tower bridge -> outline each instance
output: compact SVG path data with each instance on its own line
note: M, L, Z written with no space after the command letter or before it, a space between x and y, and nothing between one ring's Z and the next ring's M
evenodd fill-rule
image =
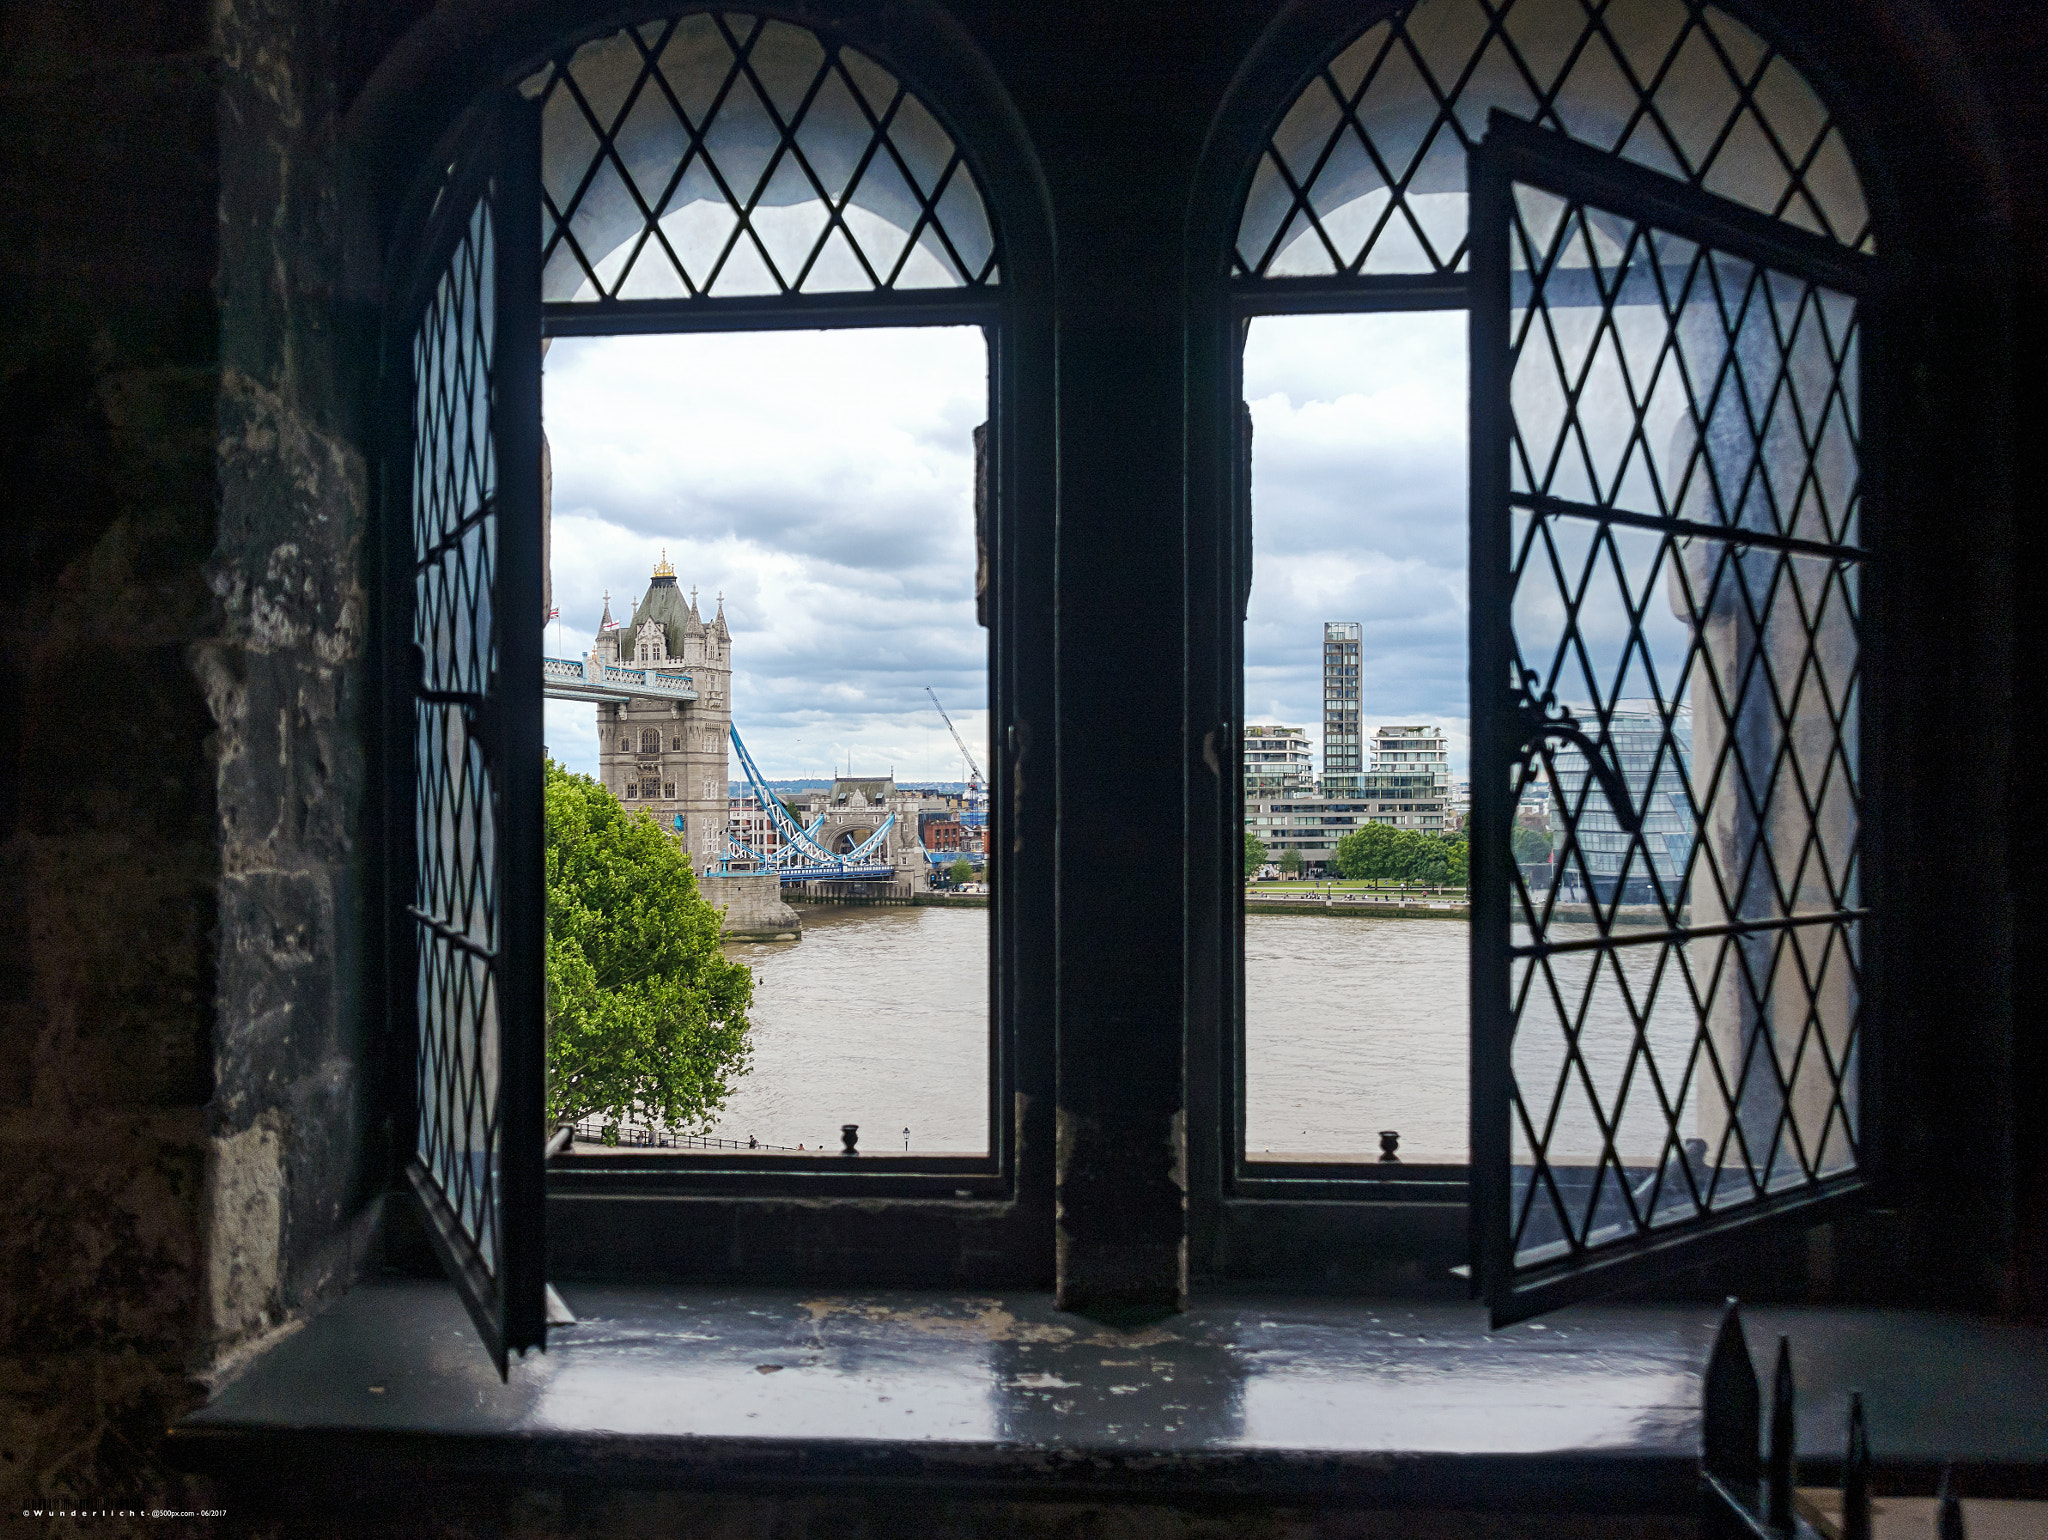
M919 832L920 795L897 790L892 779L835 781L832 791L812 799L802 822L767 785L731 720L731 641L720 596L714 617L701 617L694 588L685 599L664 553L628 623L614 622L607 593L601 625L586 657L542 659L545 697L593 703L597 713L600 782L629 807L645 808L676 835L702 877L776 876L783 886L822 880L900 885L915 892L927 889L931 867L944 859L925 850ZM733 834L730 815L728 747L737 759L774 832L774 849L760 850Z

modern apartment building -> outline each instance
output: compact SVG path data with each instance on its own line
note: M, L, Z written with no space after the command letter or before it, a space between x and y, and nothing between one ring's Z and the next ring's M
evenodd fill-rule
M1449 832L1455 825L1447 736L1441 726L1384 724L1377 729L1371 742L1371 769L1360 779L1354 796L1371 804L1372 821L1431 832Z
M1323 664L1324 686L1323 791L1329 795L1349 794L1355 790L1363 770L1360 712L1360 692L1362 629L1360 622L1325 622L1324 628Z
M1251 800L1275 796L1290 797L1313 795L1316 787L1312 747L1304 728L1276 725L1247 725L1243 731L1243 771L1246 799Z
M1305 736L1295 728L1249 727L1245 729L1244 828L1259 837L1274 860L1291 849L1300 855L1306 872L1327 870L1337 841L1364 823L1381 823L1428 833L1453 833L1447 739L1439 727L1395 726L1381 729L1373 741L1373 769L1340 776L1334 789L1327 774L1319 788L1307 772L1309 757Z

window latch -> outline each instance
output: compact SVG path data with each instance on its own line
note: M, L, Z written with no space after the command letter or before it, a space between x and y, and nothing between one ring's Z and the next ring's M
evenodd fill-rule
M1624 833L1637 834L1641 829L1641 819L1621 774L1601 752L1593 738L1583 730L1572 710L1557 703L1554 691L1546 691L1539 699L1532 688L1539 682L1536 672L1524 669L1521 682L1511 688L1511 709L1515 718L1516 762L1525 765L1542 752L1546 740L1561 739L1578 748Z

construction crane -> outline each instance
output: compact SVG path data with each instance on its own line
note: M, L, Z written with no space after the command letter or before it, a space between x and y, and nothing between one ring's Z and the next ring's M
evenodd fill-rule
M967 797L968 807L976 807L979 802L983 778L974 757L931 687L927 685L926 690L967 763L970 773Z

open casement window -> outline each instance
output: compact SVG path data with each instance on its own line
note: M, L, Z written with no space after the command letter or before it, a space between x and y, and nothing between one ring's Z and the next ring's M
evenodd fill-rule
M397 306L385 356L398 412L386 481L385 625L391 1011L414 1023L408 1176L436 1250L503 1373L510 1354L545 1345L541 741L540 348L538 112L509 91L472 111L447 142L407 209L414 242L395 267Z
M1866 930L1860 874L1859 658L1863 631L1859 342L1874 260L1847 246L1497 112L1471 159L1471 594L1473 845L1472 1225L1478 1280L1498 1324L1725 1251L1755 1225L1837 1202L1865 1186L1868 1130L1859 1093ZM1549 884L1531 882L1509 852L1512 812L1532 779L1548 783L1557 846Z
M1275 317L1343 316L1318 355L1365 399L1428 318L1447 311L1466 320L1456 353L1474 405L1507 389L1503 342L1471 353L1480 304L1501 305L1499 272L1483 270L1468 168L1491 120L1504 111L1587 154L1772 233L1837 285L1789 332L1781 397L1758 398L1767 486L1705 489L1704 472L1643 501L1646 461L1632 461L1619 489L1546 489L1592 508L1791 530L1809 460L1814 493L1832 500L1791 536L1806 545L1672 540L1630 518L1512 520L1497 488L1497 549L1473 544L1469 703L1389 705L1416 672L1405 610L1366 603L1302 620L1362 618L1361 739L1379 711L1416 709L1451 723L1471 715L1472 1064L1523 1065L1532 1134L1510 1147L1507 1072L1438 1062L1430 1097L1453 1106L1454 1128L1434 1143L1411 1139L1394 1162L1347 1150L1346 1163L1252 1149L1247 1109L1259 1071L1247 1044L1250 989L1237 951L1237 1031L1218 1043L1217 1267L1286 1255L1300 1225L1325 1237L1316 1280L1400 1280L1479 1263L1504 1319L1592 1289L1620 1284L1644 1251L1668 1252L1751 1213L1807 1203L1861 1180L1853 1045L1862 928L1857 909L1856 560L1836 571L1834 548L1857 544L1844 521L1856 485L1854 337L1816 331L1851 318L1875 249L1870 210L1841 123L1772 39L1708 0L1424 0L1375 7L1378 14L1319 60L1303 57L1246 173L1222 265L1234 375L1237 583L1248 581L1253 524L1243 415L1248 340ZM1517 636L1538 704L1553 690L1608 766L1637 777L1647 805L1640 837L1602 826L1601 780L1568 738L1518 758L1520 738L1502 724ZM1736 454L1737 394L1685 402L1680 369L1640 414L1624 393L1598 432L1650 434L1660 474L1686 412L1709 413L1711 465ZM1542 315L1579 365L1600 321L1636 327L1636 290L1606 307L1584 267L1567 263ZM1359 463L1357 540L1370 553L1398 497L1400 465ZM1398 1001L1373 991L1341 1007L1361 1043L1401 1043ZM1801 445L1782 396L1806 400L1816 355L1838 387L1834 416L1799 419L1815 443ZM1516 810L1557 855L1554 883L1510 854ZM1234 678L1215 692L1219 717L1245 719L1244 642L1214 649ZM1578 416L1606 404L1564 385L1546 409L1577 432ZM1771 286L1744 316L1746 350L1778 323ZM1218 904L1245 926L1236 861L1222 862ZM1252 794L1248 768L1220 822L1235 837ZM1258 549L1267 568L1285 568L1284 530L1269 523ZM1681 937L1640 923L1662 888ZM1670 322L1675 338L1705 323L1703 290ZM1779 1083L1793 1112L1777 1142L1765 1085ZM1376 1068L1353 1085L1360 1106L1393 1078ZM1680 1169L1667 1156L1705 1139L1707 1164ZM1699 650L1688 667L1690 605L1702 610ZM1635 1188L1656 1195L1635 1242ZM1284 438L1264 433L1258 453L1277 467ZM1507 449L1488 440L1486 464L1506 478ZM1621 1032L1611 1061L1592 1037ZM1460 461L1480 456L1480 440L1455 446Z

